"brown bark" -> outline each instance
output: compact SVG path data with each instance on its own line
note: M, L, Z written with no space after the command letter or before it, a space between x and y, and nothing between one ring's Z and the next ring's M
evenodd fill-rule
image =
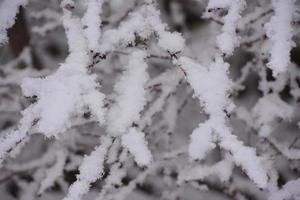
M19 12L16 17L16 21L14 25L8 30L9 42L10 48L12 52L14 57L18 57L22 52L24 48L30 46L30 35L28 29L28 28L25 17L25 11L23 7L19 7ZM32 63L34 68L37 69L41 69L43 68L41 63L39 59L34 51L34 48L31 48ZM27 67L24 63L20 63L18 67L23 68Z

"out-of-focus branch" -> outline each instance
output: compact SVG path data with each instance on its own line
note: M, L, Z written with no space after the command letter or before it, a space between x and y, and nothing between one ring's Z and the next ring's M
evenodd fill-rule
M23 7L19 7L20 10L16 17L17 18L15 23L13 27L8 30L9 42L10 48L13 55L16 58L21 54L24 48L30 46L30 36L27 23L26 22L25 15L25 11ZM33 67L34 68L39 70L43 68L43 67L39 59L34 51L34 49L32 49L31 54L32 63ZM24 68L26 67L24 62L21 62L18 67L20 68Z

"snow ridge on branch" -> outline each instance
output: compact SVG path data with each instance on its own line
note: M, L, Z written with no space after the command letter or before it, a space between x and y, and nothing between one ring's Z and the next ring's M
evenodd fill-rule
M295 5L294 6L295 0L272 0L272 3L275 14L271 18L270 22L265 25L267 35L270 40L270 60L267 66L273 71L273 76L277 76L280 73L285 72L290 62L290 52L291 48L295 45L293 41L292 42L293 32L292 22L293 18Z

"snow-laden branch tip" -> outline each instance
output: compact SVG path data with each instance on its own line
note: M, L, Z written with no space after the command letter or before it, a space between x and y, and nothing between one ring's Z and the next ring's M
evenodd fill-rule
M130 153L134 156L134 159L139 166L145 166L149 165L152 160L152 155L150 151L147 146L147 142L145 138L145 134L144 133L139 131L135 128L134 127L129 129L128 133L122 136L122 145L128 149Z
M181 57L177 64L185 71L188 81L193 89L195 95L199 100L204 109L209 116L209 119L199 126L192 134L189 149L190 156L194 159L202 159L208 151L209 152L214 147L213 140L213 134L216 134L219 146L231 153L234 163L242 168L253 181L260 187L266 187L268 179L267 176L267 172L262 163L260 158L256 156L255 149L247 147L232 134L230 129L226 123L226 113L231 111L233 109L233 105L228 97L232 82L227 76L229 65L222 60L219 56L208 68L202 66L190 58L185 57ZM201 144L202 148L197 148L197 144Z
M103 34L100 44L99 51L104 54L107 52L111 51L118 47L124 48L130 44L134 44L137 35L143 39L148 39L152 34L156 34L158 37L158 46L167 51L171 53L175 53L179 52L183 50L185 46L185 42L180 33L175 32L171 33L172 32L167 31L167 25L162 22L160 18L160 13L153 4L144 5L129 14L128 19L122 22L118 28L106 30Z
M104 172L104 164L107 154L107 152L112 143L112 138L105 136L101 138L101 144L94 149L90 155L86 156L85 157L80 167L79 168L79 175L77 176L77 180L71 185L69 189L68 194L63 200L81 200L83 195L87 193L88 192L90 188L92 183L94 183L97 179L101 178Z
M267 65L273 72L273 76L277 76L280 73L285 72L290 62L290 52L291 48L296 44L292 41L293 33L292 21L295 10L295 0L272 0L273 10L274 8L274 14L271 18L270 22L265 25L267 35L270 40L270 59Z
M205 67L190 58L186 57L181 57L178 61L178 63L182 69L186 72L188 81L191 85L194 90L195 97L199 98L201 105L207 113L213 117L217 116L220 117L225 117L224 109L229 112L232 110L233 106L232 102L228 98L231 88L233 84L227 75L229 67L229 64L224 62L221 57L217 57L215 62L212 63L209 67Z
M190 137L189 154L192 159L195 160L199 159L200 160L204 159L207 153L208 153L213 149L216 147L215 142L213 137L214 137L212 128L207 124L200 124L198 125L200 126L193 130L193 131Z
M66 30L70 53L66 60L55 73L45 78L25 78L22 85L22 89L25 96L37 96L38 100L32 107L28 108L38 121L37 124L38 130L45 134L47 137L55 136L59 133L64 131L71 126L70 118L78 114L83 113L84 106L88 106L99 122L103 124L105 111L103 108L104 95L98 90L99 86L96 81L96 76L87 73L87 67L89 62L89 58L87 49L86 40L83 34L82 27L80 20L71 16L71 12L65 9L63 17L63 23Z
M37 102L26 108L22 113L22 118L17 129L1 136L0 157L1 162L7 156L9 151L26 137L30 132L31 127L36 125L38 131L44 134L48 137L55 136L64 131L71 126L71 118L79 114L81 115L86 106L87 106L100 123L104 123L104 118L105 110L103 105L104 95L98 90L99 86L96 81L96 76L87 73L87 68L89 61L89 57L87 53L87 47L80 20L72 16L72 14L69 10L65 9L62 17L67 37L70 53L66 60L55 73L45 78L25 78L21 86L23 91L24 95L29 97L34 96L38 98ZM63 0L62 5L67 3Z
M129 63L125 66L125 70L116 84L114 88L117 95L117 98L115 103L109 111L107 118L107 126L108 132L112 135L120 135L126 133L127 129L133 124L131 123L137 122L140 118L140 113L146 104L146 94L145 85L149 77L147 70L148 65L145 61L146 53L140 50L136 50L129 57Z
M82 21L84 26L84 33L87 39L89 49L94 51L98 48L100 36L101 36L101 31L100 27L102 22L101 19L100 15L102 14L102 6L104 2L104 0L88 0L87 3L87 9L84 16L83 15Z
M226 0L222 1L214 0L210 0L207 7L207 10L215 9L217 8L221 8L228 9L228 13L223 17L224 23L222 27L222 32L221 34L217 36L217 46L221 51L221 52L226 54L227 55L232 55L233 53L234 48L238 46L239 44L239 38L237 35L237 28L239 20L241 17L241 13L246 7L246 1L244 0Z

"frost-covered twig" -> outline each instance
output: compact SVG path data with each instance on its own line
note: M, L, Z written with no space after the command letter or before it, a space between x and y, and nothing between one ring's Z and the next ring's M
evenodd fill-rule
M236 31L238 25L238 21L241 17L241 13L245 8L247 3L243 0L226 0L222 1L210 0L207 7L208 10L219 8L228 8L228 13L223 17L224 23L222 27L222 33L216 38L217 40L217 45L221 52L227 55L232 55L234 48L238 46L239 44L239 40Z
M98 179L100 179L103 175L104 171L104 164L107 154L107 152L112 143L113 139L110 137L105 136L101 138L101 144L95 148L95 149L90 155L85 157L79 169L79 175L77 176L77 180L71 185L69 189L68 194L64 199L65 200L81 200L82 196L88 192L91 185L93 183Z
M221 58L217 58L216 62L211 65L210 68L206 68L194 62L193 60L184 57L179 60L179 64L184 70L187 75L187 78L195 92L195 96L199 99L205 110L210 115L208 120L202 124L200 124L198 129L195 129L191 136L191 142L189 148L189 153L192 159L203 159L207 152L208 152L215 147L214 142L219 141L220 146L231 153L234 162L245 170L248 175L255 183L261 187L265 187L267 183L267 173L263 166L262 166L260 158L256 156L255 150L249 147L244 146L241 141L237 140L236 136L232 135L230 130L226 124L226 112L231 112L232 104L228 99L228 93L232 84L227 75L228 65ZM202 146L198 144L202 142ZM262 170L257 170L258 167Z
M45 190L54 185L55 181L61 176L63 175L64 166L66 161L67 156L65 152L61 149L58 149L56 153L56 162L54 165L47 169L46 174L45 172L45 177L42 181L39 189L38 194L42 194Z
M215 175L223 182L228 181L231 176L233 167L233 164L231 159L229 155L227 157L211 166L208 166L198 165L195 167L182 170L177 181L180 183L184 181L201 180L202 180L208 177L208 176Z
M125 66L125 70L119 81L115 86L115 91L118 96L117 100L108 113L108 121L107 119L108 132L112 135L120 135L126 133L127 129L135 122L139 120L141 111L146 104L146 100L145 96L146 92L145 89L145 85L149 77L147 71L147 65L145 61L146 54L142 51L136 51L131 54L128 64Z
M87 3L87 12L86 10L84 17L83 15L82 21L84 26L84 33L87 39L88 43L89 49L95 51L97 48L99 43L98 42L100 38L101 34L101 30L100 27L102 22L100 16L102 12L102 5L104 2L104 0L89 0Z
M280 73L285 72L290 62L290 51L294 44L292 40L293 34L292 19L293 21L294 9L295 5L294 4L295 0L272 0L274 11L274 15L266 26L266 31L267 35L270 39L271 44L270 45L270 60L267 66L273 70L273 76L277 76Z
M158 45L165 50L174 53L182 51L184 47L184 41L179 33L175 32L171 33L166 30L167 26L161 21L159 17L159 13L152 4L148 4L142 6L135 11L130 13L129 18L125 21L123 21L117 29L111 29L104 32L99 50L103 54L113 50L117 47L123 48L131 44L134 44L136 36L146 39L150 37L154 33L158 35Z
M299 189L300 185L300 180L298 179L296 180L294 180L287 183L278 191L270 195L269 200L277 200L294 199L298 199L300 195Z

